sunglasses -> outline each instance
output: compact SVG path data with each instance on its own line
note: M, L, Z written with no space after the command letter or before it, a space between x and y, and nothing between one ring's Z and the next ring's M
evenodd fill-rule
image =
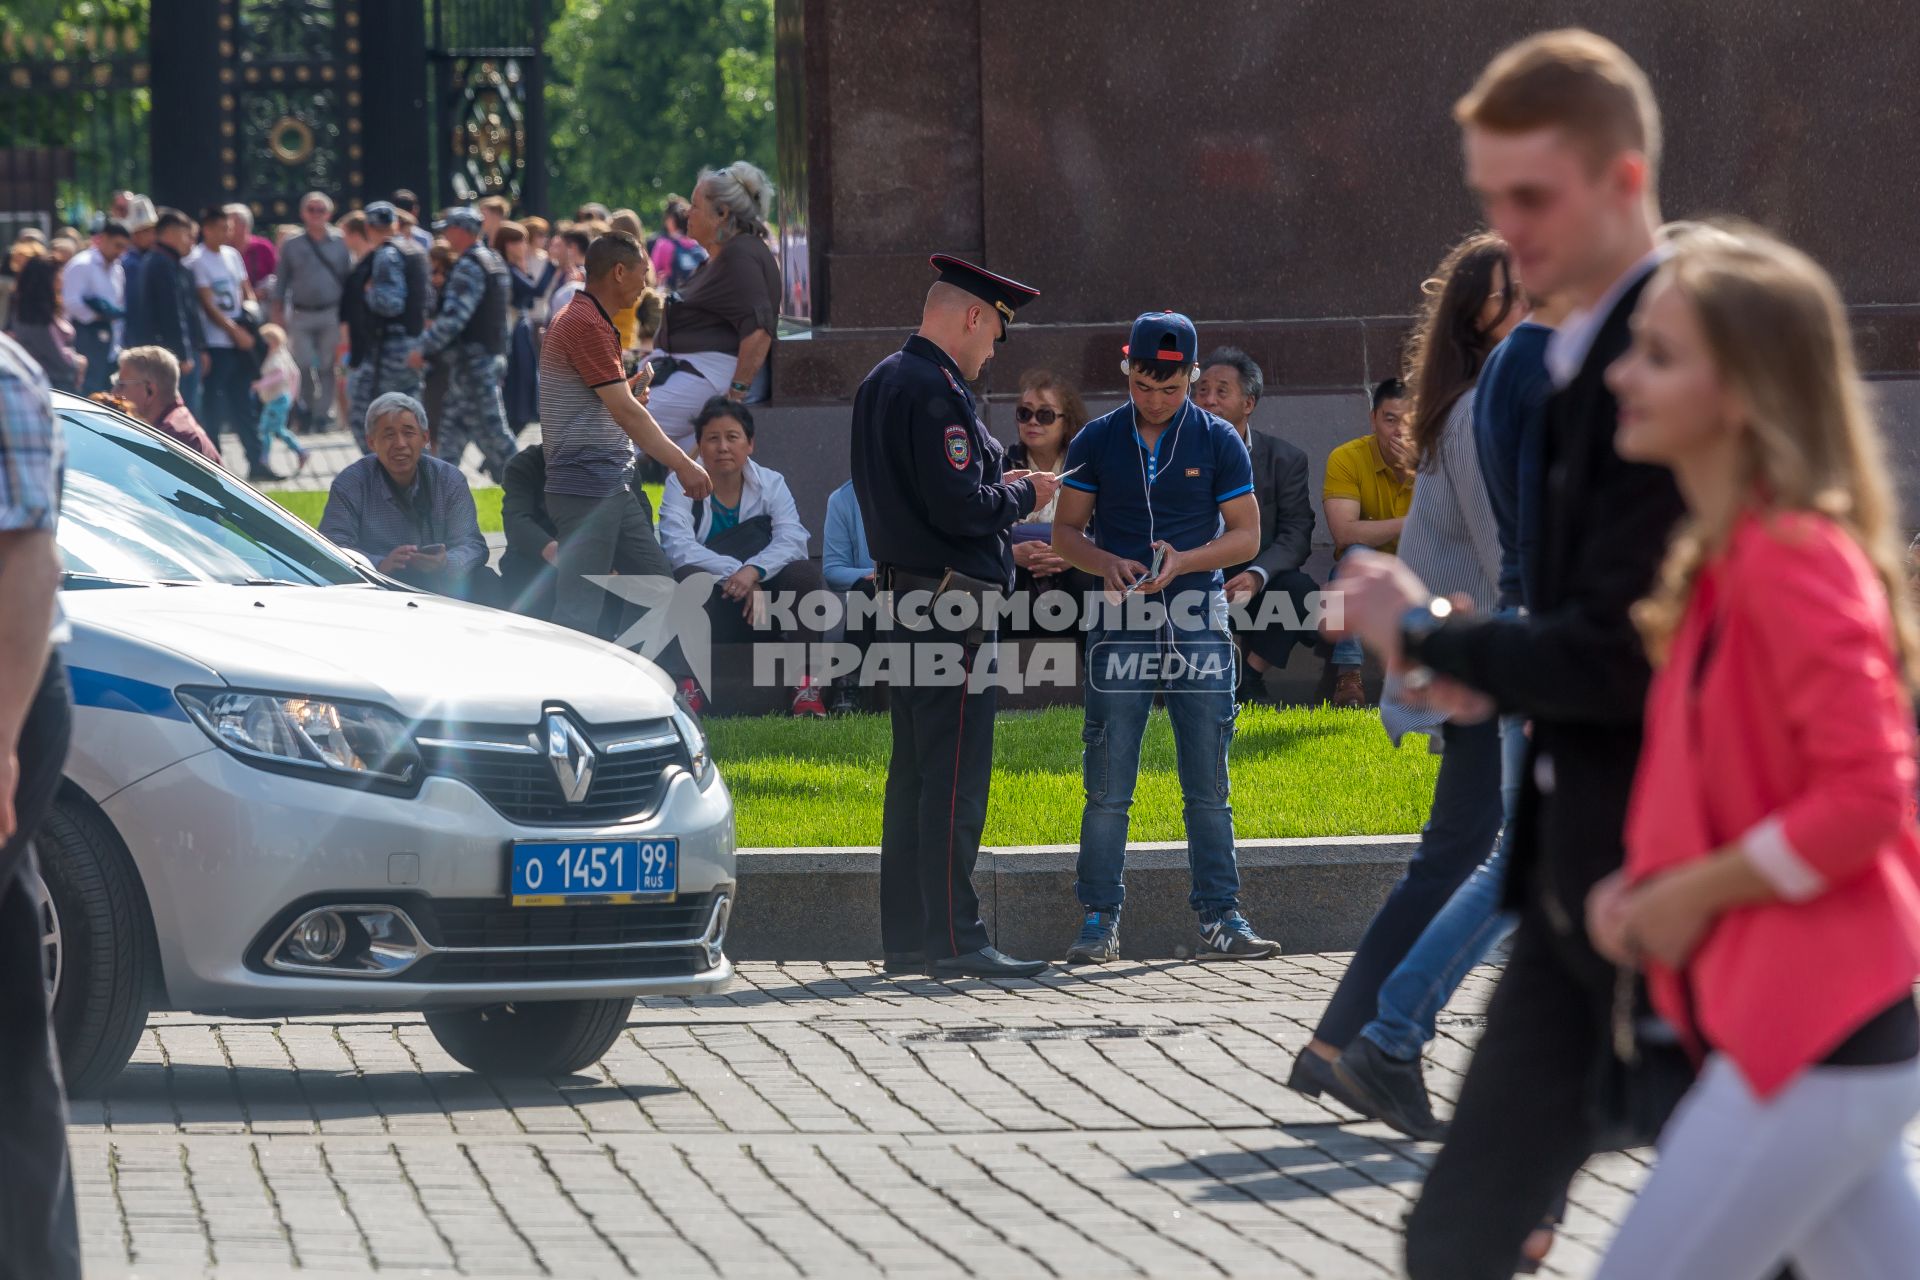
M1032 422L1042 426L1051 426L1061 417L1054 409L1047 407L1036 409L1022 405L1016 408L1015 415L1017 422L1024 424Z

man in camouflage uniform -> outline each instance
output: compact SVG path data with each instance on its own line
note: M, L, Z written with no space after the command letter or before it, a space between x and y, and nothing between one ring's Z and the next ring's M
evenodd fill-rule
M518 452L515 440L507 428L502 393L506 364L509 276L503 261L480 240L481 218L472 209L455 208L436 226L459 256L449 274L436 316L410 357L414 370L424 370L426 359L448 352L450 374L435 452L441 459L459 465L470 437L483 454L483 469L498 483L503 481L506 463Z
M342 297L342 318L349 324L352 368L349 380L350 426L363 453L367 451L365 415L370 404L381 394L397 391L417 398L421 389L421 372L409 359L425 327L429 276L427 256L405 235L400 235L397 208L381 200L364 209L368 234L374 247L348 277Z

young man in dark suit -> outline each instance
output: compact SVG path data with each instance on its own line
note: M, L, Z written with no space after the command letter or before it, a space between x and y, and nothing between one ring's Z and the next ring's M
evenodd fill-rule
M1556 31L1534 37L1499 54L1454 112L1463 130L1467 175L1493 227L1508 241L1529 291L1567 296L1576 307L1552 338L1546 358L1557 388L1547 408L1541 553L1531 570L1532 615L1523 619L1461 617L1393 558L1367 554L1343 571L1344 625L1388 662L1431 682L1434 701L1465 716L1505 710L1531 717L1531 749L1516 824L1507 894L1521 917L1511 960L1488 1010L1488 1026L1465 1080L1450 1134L1408 1225L1408 1271L1415 1279L1510 1276L1551 1203L1601 1141L1591 1108L1592 1084L1607 1052L1616 971L1593 950L1584 923L1588 890L1623 863L1621 832L1638 755L1649 666L1628 609L1648 591L1682 507L1669 472L1623 461L1613 447L1618 407L1602 376L1628 345L1630 316L1657 261L1655 179L1660 147L1659 112L1644 74L1620 48L1586 31Z
M1308 459L1303 450L1276 435L1251 431L1251 417L1265 389L1262 370L1249 354L1235 347L1220 347L1207 357L1192 392L1194 404L1230 422L1248 447L1260 520L1259 552L1250 562L1228 570L1225 590L1242 656L1238 701L1262 697L1265 671L1284 666L1295 643L1313 645L1319 637L1309 624L1311 597L1320 586L1300 568L1310 554L1316 520L1308 490Z

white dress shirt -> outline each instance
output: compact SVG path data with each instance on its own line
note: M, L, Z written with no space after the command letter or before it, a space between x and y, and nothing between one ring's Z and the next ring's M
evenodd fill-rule
M62 300L67 316L76 324L92 324L101 319L85 301L90 297L100 298L123 310L125 303L125 281L124 270L119 261L105 262L97 248L89 247L75 255L66 265L62 273Z
M1623 294L1636 283L1659 266L1671 252L1671 246L1663 243L1658 245L1619 277L1592 307L1571 311L1549 337L1544 357L1548 371L1556 389L1564 388L1578 375L1601 328Z

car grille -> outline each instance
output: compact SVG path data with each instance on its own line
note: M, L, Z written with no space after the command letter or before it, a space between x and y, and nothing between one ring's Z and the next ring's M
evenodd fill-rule
M694 977L709 967L704 948L694 945L615 951L585 951L577 948L692 939L702 936L712 916L717 893L688 894L670 903L514 908L494 899L439 899L420 904L415 917L428 941L439 947L488 949L431 956L409 974L409 980L457 983L562 981ZM510 947L538 947L536 952L491 950Z
M427 772L464 781L508 820L531 826L603 825L644 819L655 813L665 793L670 766L685 767L684 749L677 743L595 756L593 777L587 794L577 803L567 801L553 766L544 754L524 754L442 743L422 743L421 753ZM494 731L500 741L524 741L527 729ZM672 732L668 722L659 723L657 731ZM613 740L610 734L601 733L603 740Z

